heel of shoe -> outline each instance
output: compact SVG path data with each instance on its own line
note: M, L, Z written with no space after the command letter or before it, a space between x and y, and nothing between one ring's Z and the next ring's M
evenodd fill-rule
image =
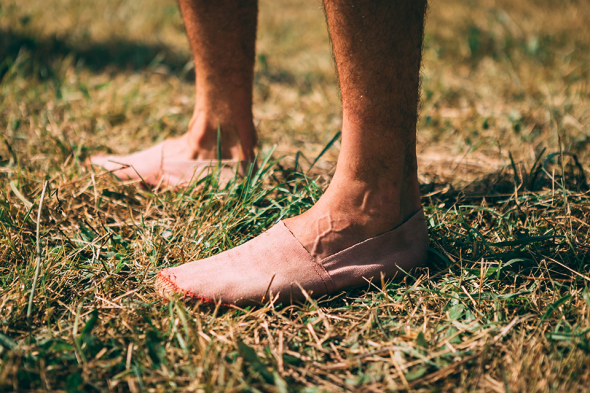
M405 223L390 231L362 242L322 260L321 263L332 279L337 290L366 285L366 280L379 279L383 273L386 278L392 278L397 276L400 268L406 271L426 264L429 243L426 223L424 214L421 209Z

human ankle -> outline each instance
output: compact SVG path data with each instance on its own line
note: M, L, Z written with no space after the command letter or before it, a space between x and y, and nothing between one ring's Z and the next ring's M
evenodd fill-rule
M406 176L399 175L393 176L389 173L385 173L381 176L371 176L367 178L359 177L347 170L337 171L326 193L326 197L331 200L339 200L338 205L346 206L360 215L367 217L374 217L382 221L398 222L400 220L404 221L420 208L420 200L417 176L414 172Z
M403 192L405 184L401 187L394 185L384 186L379 188L362 181L348 179L342 175L336 176L320 200L307 212L299 216L291 218L285 221L286 225L309 253L318 261L362 241L389 231L401 225L409 219L420 209L420 201L417 186L407 188L408 193Z
M186 141L190 146L193 151L194 159L217 159L250 160L254 157L254 150L256 143L256 133L251 119L242 119L234 120L230 115L218 116L208 113L198 112L196 111L189 125L189 129L186 135ZM218 150L221 146L221 157L218 157Z

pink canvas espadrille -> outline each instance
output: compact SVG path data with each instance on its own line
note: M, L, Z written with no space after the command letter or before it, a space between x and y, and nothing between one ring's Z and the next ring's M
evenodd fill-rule
M198 180L209 174L219 171L219 181L224 184L234 177L236 173L243 175L248 167L248 162L235 160L179 160L171 158L163 158L164 142L150 148L127 156L99 155L91 157L89 161L90 165L101 167L111 172L121 180L144 180L149 186L165 188L185 186L190 182Z
M424 214L421 210L404 223L392 230L359 243L317 262L292 234L282 221L257 237L235 248L209 258L162 270L156 278L155 287L159 295L167 299L177 296L191 298L205 302L220 302L226 305L242 305L259 303L264 300L275 299L277 304L301 300L304 296L300 287L315 298L328 294L368 284L366 280L380 279L382 272L386 278L393 278L399 271L398 267L407 270L424 264L427 258L428 238Z

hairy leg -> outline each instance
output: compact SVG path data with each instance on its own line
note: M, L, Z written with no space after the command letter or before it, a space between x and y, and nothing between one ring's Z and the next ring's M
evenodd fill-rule
M416 129L419 93L419 79L426 0L324 0L325 11L330 33L342 95L343 114L342 145L335 176L325 193L315 206L304 214L285 221L286 225L306 249L317 259L324 258L368 238L381 234L403 223L420 208L416 160Z
M194 166L194 159L205 164L212 160L223 159L247 161L253 159L257 140L252 118L252 91L258 6L256 0L179 0L182 13L194 58L196 77L196 103L188 131L179 138L167 140L149 149L126 156L93 156L89 162L113 171L118 176L125 179L143 179L152 185L164 183L169 186L182 184L197 175L202 168ZM221 157L218 157L218 126L221 131ZM121 164L130 166L125 169Z
M179 0L186 29L194 56L196 77L196 102L194 114L187 134L188 144L194 148L194 158L201 159L216 158L217 140L217 125L221 127L222 158L251 159L256 143L256 134L252 120L252 91L258 6L256 0Z

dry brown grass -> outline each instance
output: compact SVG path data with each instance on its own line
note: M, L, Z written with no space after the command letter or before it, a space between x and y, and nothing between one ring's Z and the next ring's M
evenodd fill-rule
M426 34L422 113L419 126L420 177L431 240L431 266L408 274L402 282L367 284L367 288L293 306L264 305L253 309L219 309L159 301L152 288L154 276L161 268L212 255L256 236L279 219L309 209L329 181L340 144L336 142L319 160L310 176L304 173L341 126L338 93L319 1L262 1L255 89L255 114L261 136L261 172L221 189L213 178L181 192L147 192L135 184L122 184L103 173L91 173L80 164L96 151L128 152L185 131L194 101L188 47L175 1L104 0L93 2L69 0L9 0L0 5L0 249L0 391L347 391L584 391L590 383L590 203L586 178L590 167L589 94L590 4L582 1L433 1ZM27 312L39 244L41 271L30 318ZM40 194L48 182L39 222Z

